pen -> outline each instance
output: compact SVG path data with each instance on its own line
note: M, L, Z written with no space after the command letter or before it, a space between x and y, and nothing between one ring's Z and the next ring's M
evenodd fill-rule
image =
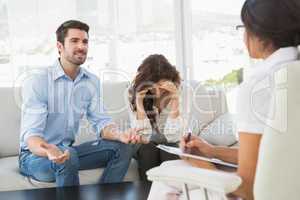
M191 131L189 131L187 135L187 137L185 141L187 144L191 139ZM189 149L185 146L184 152L185 151L186 153L190 153L190 149Z

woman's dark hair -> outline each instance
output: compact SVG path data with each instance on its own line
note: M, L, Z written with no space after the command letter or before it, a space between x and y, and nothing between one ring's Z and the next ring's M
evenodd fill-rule
M144 59L142 63L137 70L137 74L133 81L132 86L129 90L131 107L134 112L137 108L136 101L136 97L137 93L147 88L152 86L153 84L157 83L161 80L165 80L173 82L177 87L179 87L181 80L179 73L176 69L176 67L170 64L168 60L162 55L157 54L153 54ZM154 109L154 102L155 98L154 93L153 95L149 89L143 101L143 105L147 116L150 121L152 127L159 133L159 130L157 126L156 117L157 114Z
M294 46L298 46L300 43L300 0L246 0L242 8L241 15L241 19L244 24L246 29L248 33L252 34L257 37L264 41L266 46L271 44L274 48L278 49L283 47Z

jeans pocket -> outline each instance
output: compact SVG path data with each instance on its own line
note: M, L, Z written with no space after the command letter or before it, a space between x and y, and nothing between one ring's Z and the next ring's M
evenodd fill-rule
M29 150L22 150L19 156L19 170L22 175L28 176L28 170L26 162L28 158L28 156L32 155L31 154Z

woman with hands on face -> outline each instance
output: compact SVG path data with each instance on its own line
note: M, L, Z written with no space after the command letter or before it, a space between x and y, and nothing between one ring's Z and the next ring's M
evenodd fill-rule
M168 60L162 55L155 54L147 57L138 68L137 73L129 90L130 112L130 120L132 128L139 128L144 130L139 132L141 137L137 141L135 158L138 160L140 178L143 180L147 180L145 172L150 169L161 164L163 162L169 160L179 159L179 157L160 150L155 146L158 144L164 144L172 146L178 146L184 124L180 115L179 90L181 80L179 73L174 66L170 64Z

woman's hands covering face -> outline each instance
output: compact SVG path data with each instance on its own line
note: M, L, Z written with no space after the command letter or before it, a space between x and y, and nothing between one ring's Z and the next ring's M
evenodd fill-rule
M159 89L162 90L166 91L171 95L177 94L178 90L177 86L174 83L170 81L160 81L156 84Z

